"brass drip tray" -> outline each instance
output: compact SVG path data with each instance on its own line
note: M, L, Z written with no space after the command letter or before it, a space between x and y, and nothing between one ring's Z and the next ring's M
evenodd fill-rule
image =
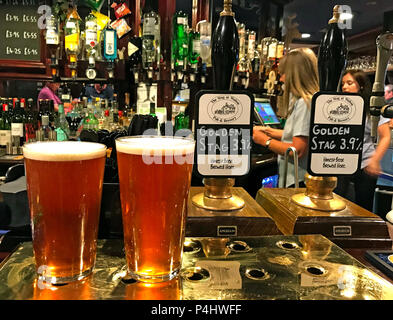
M151 284L140 282L127 277L122 240L99 240L96 265L92 275L83 280L60 286L42 285L36 278L32 246L32 242L24 242L0 267L0 299L5 300L47 299L52 300L97 299L188 300L298 300L331 299L344 300L357 299L393 300L393 284L381 277L352 257L325 237L318 235L276 236L225 238L186 238L181 271L177 279L166 282Z

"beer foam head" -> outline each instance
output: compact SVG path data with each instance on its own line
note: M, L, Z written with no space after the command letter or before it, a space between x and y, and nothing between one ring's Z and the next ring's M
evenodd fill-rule
M125 137L116 139L116 147L117 151L124 153L139 155L151 154L160 155L167 155L190 154L194 152L195 141L191 139L172 137L147 137L142 136L138 137Z
M23 154L25 158L44 161L73 161L86 160L104 157L106 153L106 146L98 143L74 141L50 141L46 142L40 142L25 144L23 147Z

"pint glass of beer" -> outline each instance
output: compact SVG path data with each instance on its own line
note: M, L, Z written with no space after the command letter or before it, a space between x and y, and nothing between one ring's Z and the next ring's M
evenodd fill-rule
M191 179L195 141L187 138L167 137L152 137L141 136L137 137L125 137L116 139L116 143L124 235L124 241L128 271L131 277L147 282L158 282L170 280L176 277L180 269L185 229L187 202Z
M48 284L66 283L81 279L90 274L94 266L96 255L96 247L106 152L106 146L98 143L67 141L62 142L41 142L25 144L23 150L25 161L26 180L30 211L34 254L37 272L41 282Z

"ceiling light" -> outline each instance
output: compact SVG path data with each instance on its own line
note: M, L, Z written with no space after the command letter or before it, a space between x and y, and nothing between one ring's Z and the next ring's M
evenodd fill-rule
M311 34L307 33L302 33L301 36L301 38L306 39L306 38L310 38L311 36Z

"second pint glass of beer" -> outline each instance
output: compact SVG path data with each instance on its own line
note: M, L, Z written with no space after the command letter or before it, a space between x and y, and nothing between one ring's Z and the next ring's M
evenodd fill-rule
M118 138L116 142L123 224L125 249L128 271L131 276L142 281L151 282L159 282L173 279L180 271L185 229L187 202L191 179L195 141L191 139L171 137L150 137L140 136Z
M96 143L67 141L65 142L41 142L26 144L23 148L25 163L27 190L30 210L34 255L39 279L47 284L66 283L80 279L91 273L96 259L96 247L106 152L106 145Z

